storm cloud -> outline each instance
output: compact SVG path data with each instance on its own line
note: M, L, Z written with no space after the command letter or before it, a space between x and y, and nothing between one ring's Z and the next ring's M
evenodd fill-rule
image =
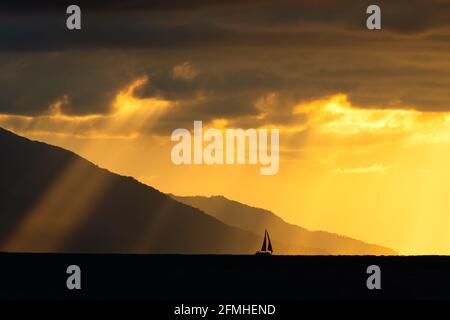
M168 100L173 107L162 116L158 125L162 131L198 119L204 120L225 119L248 125L288 124L294 106L301 102L341 93L346 94L353 105L362 108L401 108L428 111L450 111L450 59L450 1L381 1L383 30L374 32L368 31L365 27L367 1L241 1L78 1L82 11L82 31L69 31L65 27L67 1L1 1L0 8L0 113L34 116L46 113L53 104L60 103L63 113L70 115L108 114L118 93L137 79L144 77L149 80L133 93L138 99L154 98ZM262 118L258 103L270 95L278 97ZM175 76L173 69L188 64L195 72L188 76Z

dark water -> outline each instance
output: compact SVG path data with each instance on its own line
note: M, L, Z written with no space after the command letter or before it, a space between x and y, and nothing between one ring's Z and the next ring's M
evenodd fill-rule
M0 298L7 299L23 298L32 299L76 299L81 298L96 299L111 298L194 301L198 299L205 300L222 300L251 299L263 301L334 299L450 299L450 257L427 256L407 257L337 256L268 256L196 255L112 255L58 254L0 254ZM82 289L71 291L66 288L66 267L73 264L80 266ZM381 290L367 290L366 281L369 275L365 273L368 266L375 264L381 268Z

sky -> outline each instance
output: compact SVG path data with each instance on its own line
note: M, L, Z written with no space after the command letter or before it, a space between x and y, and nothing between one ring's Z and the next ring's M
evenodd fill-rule
M78 1L82 14L82 30L69 32L65 27L67 1L7 1L0 2L0 126L30 138L64 147L111 171L131 176L162 191L182 195L221 195L251 205L271 210L285 220L313 230L325 230L390 247L402 254L450 254L450 200L448 196L450 152L450 1L376 1L382 11L382 30L370 31L365 28L366 9L373 1L285 1L247 0L205 1ZM174 165L170 158L173 145L169 135L177 128L193 129L193 120L200 120L209 128L278 128L280 132L280 167L277 176L260 176L259 165Z

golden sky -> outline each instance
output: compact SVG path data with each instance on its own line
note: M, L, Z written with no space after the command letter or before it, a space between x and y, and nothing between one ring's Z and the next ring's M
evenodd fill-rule
M35 7L30 1L29 13L41 24L28 24L21 11L5 7L0 28L5 40L0 46L0 126L31 138L64 147L111 171L131 176L162 191L182 195L221 195L251 205L271 210L285 220L313 230L324 230L390 247L402 254L450 254L450 201L448 195L450 170L450 1L432 1L381 1L383 30L369 33L364 27L365 1L242 1L210 4L159 6L155 4L113 5L108 8L87 5L89 31L69 35L60 30L56 9ZM171 132L178 128L192 129L194 120L202 120L208 128L280 128L280 170L276 176L260 176L259 165L174 165L171 161ZM48 36L39 41L27 34L32 26Z
M170 151L173 145L168 136L139 134L142 121L156 120L172 107L170 101L134 98L133 91L146 80L138 79L118 94L109 115L71 116L63 114L56 104L47 114L35 117L1 115L0 124L7 127L9 122L14 121L25 128L35 128L26 132L26 136L70 149L99 165L121 174L134 176L139 180L163 191L183 195L221 195L252 205L272 210L288 221L315 230L326 230L389 246L404 254L448 253L450 248L450 236L447 231L450 223L447 213L450 209L447 192L450 175L450 112L424 112L402 109L362 109L351 105L345 93L300 103L292 107L292 123L281 128L281 161L279 174L275 176L260 176L258 166L240 165L200 165L175 166L170 159ZM70 133L78 126L93 127L92 132L84 136ZM261 114L268 105L276 103L276 95L272 94L264 98ZM67 132L54 134L45 130L61 126Z

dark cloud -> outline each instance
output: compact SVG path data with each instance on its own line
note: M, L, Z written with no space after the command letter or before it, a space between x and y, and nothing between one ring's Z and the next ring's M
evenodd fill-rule
M63 111L70 114L85 114L106 112L119 90L129 84L135 77L131 66L126 63L126 57L117 54L99 53L85 53L81 55L74 53L61 54L57 53L24 54L17 55L0 53L0 106L2 113L32 115L47 111L50 105L62 100L66 97L68 101L63 107Z
M449 45L450 1L377 1L382 8L383 32L370 32L365 29L365 9L372 1L286 1L78 1L83 13L82 31L68 31L65 27L65 8L71 1L7 1L0 2L0 113L38 114L46 111L52 103L67 97L63 111L70 114L108 113L115 95L137 78L147 75L149 82L134 93L140 98L160 97L178 104L161 119L167 126L197 119L225 118L246 121L259 113L255 102L273 92L277 94L277 111L270 114L272 123L289 123L290 111L295 103L338 93L346 93L354 104L361 107L410 108L435 111L450 110L450 99L446 89L450 84ZM173 78L172 67L186 62L192 63L198 72L192 79Z
M222 8L240 6L246 4L270 2L266 0L229 0L225 1L211 0L192 0L188 1L182 0L132 0L128 1L116 0L78 0L75 2L71 0L3 0L0 4L0 9L4 12L20 14L35 13L48 13L59 12L61 9L73 4L77 4L84 9L95 12L117 12L121 13L128 12L140 12L144 11L148 12L175 11L182 11L206 8L212 8L217 7Z
M366 42L365 11L371 1L344 0L340 1L243 1L77 1L82 10L83 29L77 32L68 31L65 27L65 8L72 1L1 1L0 6L0 33L2 38L0 50L13 50L48 51L74 49L117 48L170 48L177 47L190 48L194 46L271 46L334 45ZM412 1L377 1L382 8L382 19L385 32L391 31L410 34L450 26L450 1ZM321 26L321 30L313 32L301 29L310 25ZM349 30L364 32L363 35L347 34Z

